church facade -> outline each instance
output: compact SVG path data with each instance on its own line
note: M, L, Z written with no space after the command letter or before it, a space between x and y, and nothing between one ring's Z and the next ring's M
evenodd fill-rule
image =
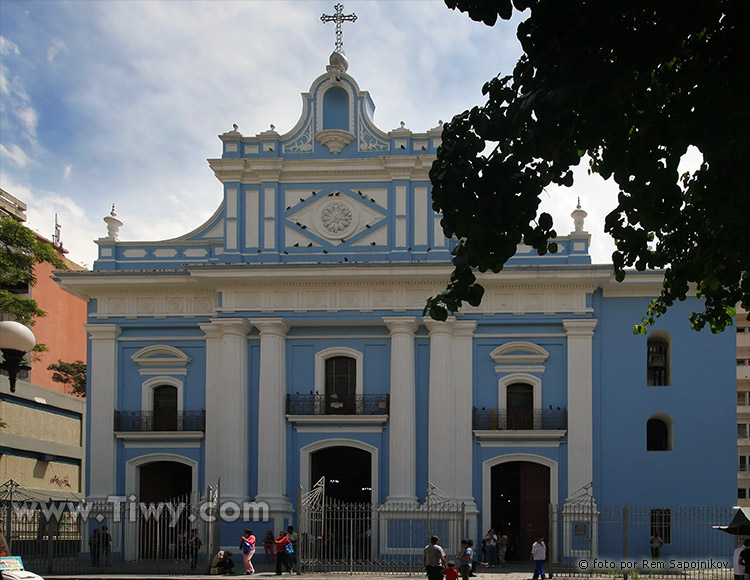
M446 239L431 205L428 171L440 143L441 127L416 134L404 126L385 132L373 123L374 102L349 74L343 54L335 51L326 70L303 95L303 115L290 131L244 136L236 128L221 135L221 156L208 161L223 189L223 202L206 224L180 238L150 242L120 241L120 220L112 213L93 271L57 273L61 286L88 301L89 364L87 494L92 501L132 495L155 502L220 483L222 500L266 505L274 531L295 523L298 490L326 477L326 492L343 500L380 503L423 502L429 484L466 506L469 535L479 539L488 528L506 531L525 541L549 530L548 504L563 505L585 494L597 505L642 505L662 509L684 506L734 505L736 477L725 467L735 462L735 336L691 332L686 316L699 305L694 299L674 306L646 337L633 335L632 328L662 284L661 272L634 272L617 284L609 265L592 265L581 206L573 210L570 234L558 238L559 252L540 257L523 245L501 274L480 276L486 292L482 305L441 323L422 316L425 299L443 289L450 275L452 240ZM243 522L226 523L228 546Z

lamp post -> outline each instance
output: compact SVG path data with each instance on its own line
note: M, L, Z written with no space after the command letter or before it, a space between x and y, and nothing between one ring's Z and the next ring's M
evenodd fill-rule
M16 379L17 375L20 370L30 370L30 367L23 362L23 357L34 348L36 341L35 336L29 328L15 321L0 321L0 349L2 352L4 360L0 365L0 369L4 370L8 373L10 386L10 392L15 392Z

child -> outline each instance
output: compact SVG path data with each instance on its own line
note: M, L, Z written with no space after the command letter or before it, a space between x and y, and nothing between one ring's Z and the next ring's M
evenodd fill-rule
M473 552L471 545L472 541L464 538L461 542L461 551L456 558L456 563L458 567L458 570L461 576L462 580L468 580L471 573L471 564Z
M458 570L456 570L454 561L447 561L447 567L444 571L444 575L446 580L458 580Z

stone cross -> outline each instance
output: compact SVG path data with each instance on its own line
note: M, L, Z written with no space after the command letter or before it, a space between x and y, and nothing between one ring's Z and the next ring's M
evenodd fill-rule
M328 22L334 22L336 26L335 30L336 34L335 52L343 53L342 28L342 22L347 21L355 22L358 18L354 13L346 15L343 14L343 5L339 3L334 6L335 10L335 15L328 15L324 14L321 16L321 20L324 24Z

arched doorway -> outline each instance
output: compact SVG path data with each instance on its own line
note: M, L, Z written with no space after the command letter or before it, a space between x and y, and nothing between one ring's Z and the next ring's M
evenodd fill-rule
M371 454L365 450L347 446L332 446L313 452L310 459L311 481L314 485L321 477L325 477L325 492L327 497L350 503L355 502L369 503L372 499L372 467Z
M180 538L190 530L189 512L185 508L189 502L189 496L192 490L192 466L173 461L154 461L140 466L138 472L140 494L139 501L151 508L141 513L139 551L140 558L164 558L177 559L183 555L178 553L181 545ZM183 509L178 511L180 502L184 502ZM165 505L172 502L170 508Z
M509 538L510 544L505 557L509 560L527 560L531 546L540 534L549 535L550 469L547 465L526 461L511 461L494 465L491 469L491 525L498 535L505 533Z

